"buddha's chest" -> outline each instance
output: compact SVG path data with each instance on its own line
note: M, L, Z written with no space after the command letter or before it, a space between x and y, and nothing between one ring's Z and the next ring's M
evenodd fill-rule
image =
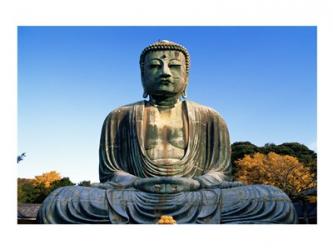
M173 161L181 159L184 155L185 150L187 145L187 131L181 107L177 107L173 109L165 111L158 110L157 108L153 107L146 109L145 113L144 126L144 146L147 154L152 160L163 161L169 161L165 163L172 163Z

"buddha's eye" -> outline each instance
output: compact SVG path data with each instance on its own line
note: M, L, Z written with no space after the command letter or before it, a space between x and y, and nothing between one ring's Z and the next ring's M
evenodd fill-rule
M149 66L151 69L158 68L161 66L161 62L157 60L152 60L149 65Z
M180 68L181 66L181 64L169 64L169 67L172 68Z
M158 68L162 65L159 64L151 64L149 65L151 69Z
M177 60L171 60L168 65L170 68L180 68L182 66L181 62L180 62Z

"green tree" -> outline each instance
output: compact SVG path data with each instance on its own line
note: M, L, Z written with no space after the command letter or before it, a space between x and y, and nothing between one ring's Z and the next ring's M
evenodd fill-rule
M76 184L72 182L69 178L70 177L65 177L61 179L53 182L50 187L50 191L52 191L58 188L66 186L71 186Z
M249 155L254 153L258 152L259 148L255 145L247 141L243 142L236 142L231 145L232 153L231 159L232 161L233 162L244 157L244 155L249 154Z
M33 183L32 179L20 178L18 178L18 183L17 192L18 202L21 203L33 203L35 200L38 194Z
M34 186L35 194L34 201L33 199L32 203L42 203L44 200L49 194L51 192L50 187L45 187L47 186L43 183L39 183Z
M78 186L82 186L89 187L91 186L91 182L89 181L83 180L85 181L81 181L78 185Z
M18 178L18 182L17 193L19 203L42 203L47 196L54 190L60 187L66 186L75 185L68 177L64 177L60 179L53 178L58 176L58 174L54 174L55 172L51 171L51 175L44 174L37 176L33 179ZM52 178L48 177L53 176Z
M257 152L259 152L259 148L255 145L247 141L243 142L236 142L231 145L232 152L231 156L232 172L233 177L237 171L237 165L234 163L238 160L241 159L246 155L251 155Z
M300 161L301 162L312 171L315 175L316 177L317 173L317 154L304 145L299 143L294 142L290 143L284 143L280 145L286 147L293 151L290 155L297 157Z
M282 155L289 155L297 158L305 167L309 168L316 178L317 174L317 154L304 145L296 142L290 142L277 145L273 143L266 143L263 147L259 147L247 141L245 142L236 142L231 145L232 150L232 154L231 159L233 167L233 175L237 170L237 164L235 164L236 161L243 158L246 155L252 155L255 153L269 154L267 153L272 152Z
M270 152L274 152L278 154L287 155L291 155L295 152L288 147L281 144L282 145L276 145L272 143L268 143L261 147L260 146L259 151L264 154L268 154Z

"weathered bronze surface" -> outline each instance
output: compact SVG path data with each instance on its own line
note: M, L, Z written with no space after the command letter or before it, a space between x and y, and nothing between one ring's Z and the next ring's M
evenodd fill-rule
M140 57L141 75L144 92L143 96L149 99L123 106L111 112L104 121L100 143L100 162L99 171L101 183L92 187L66 187L55 190L44 202L38 214L38 223L158 223L161 217L166 215L180 223L296 223L297 219L294 208L289 198L280 190L274 187L263 185L246 186L238 182L232 182L230 160L231 152L228 129L222 117L212 109L185 99L190 62L189 54L183 46L169 41L159 41L144 49Z

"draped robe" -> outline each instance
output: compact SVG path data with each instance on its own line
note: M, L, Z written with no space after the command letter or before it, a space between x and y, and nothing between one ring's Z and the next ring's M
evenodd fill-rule
M188 101L184 101L183 106L185 126L188 132L188 140L183 159L168 165L155 164L147 155L144 148L144 115L145 101L121 107L111 112L106 118L102 129L99 154L100 158L99 173L101 185L94 187L66 187L57 189L47 197L38 213L38 223L137 223L141 224L150 223L156 223L161 215L172 215L178 223L293 223L297 222L295 210L288 196L277 188L265 185L257 185L245 186L236 182L231 182L231 168L230 161L231 151L228 130L224 121L217 112L207 107ZM141 178L171 176L194 178L199 178L201 183L210 185L199 190L166 194L144 192L131 187L121 187L115 181L118 176L131 175Z
M147 177L166 176L176 176L192 178L196 176L201 176L208 173L212 181L230 180L231 168L230 164L231 150L229 136L227 127L224 121L217 112L207 107L188 101L184 101L183 112L184 119L188 132L188 142L184 157L178 162L168 165L157 165L149 158L145 152L144 145L144 134L143 129L145 116L143 118L145 102L140 102L119 108L112 112L106 119L103 126L100 145L100 160L99 173L101 182L110 181L116 172L125 172L143 178Z

